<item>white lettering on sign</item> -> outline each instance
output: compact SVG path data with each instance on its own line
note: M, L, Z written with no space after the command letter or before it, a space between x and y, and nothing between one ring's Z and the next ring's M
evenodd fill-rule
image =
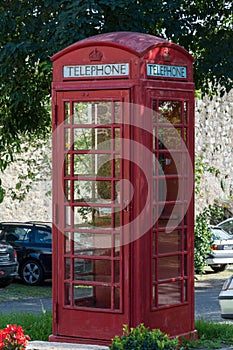
M112 64L90 65L86 65L64 66L63 69L63 77L66 78L98 77L109 76L128 76L129 74L129 64L127 63L121 63L117 64Z
M152 64L147 64L147 75L150 76L166 77L173 78L178 78L182 79L183 78L187 78L187 71L185 66L172 66L168 65Z

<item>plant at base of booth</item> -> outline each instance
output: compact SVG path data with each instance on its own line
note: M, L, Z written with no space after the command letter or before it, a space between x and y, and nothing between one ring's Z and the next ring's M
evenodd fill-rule
M167 350L171 350L178 349L179 342L177 338L169 339L169 336L158 329L149 330L142 323L135 328L130 328L129 330L127 325L123 325L123 333L122 337L116 336L112 341L110 346L110 350L161 350L159 349Z
M7 325L7 327L3 329L0 329L0 349L7 350L19 350L26 349L27 342L31 338L27 335L25 335L23 330L21 326L11 325Z

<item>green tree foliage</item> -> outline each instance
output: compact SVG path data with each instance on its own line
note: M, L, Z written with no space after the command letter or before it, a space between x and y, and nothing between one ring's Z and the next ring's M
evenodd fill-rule
M200 214L196 215L195 222L195 231L194 254L194 260L195 272L202 274L206 265L205 262L211 250L213 243L213 236L210 224L217 224L218 220L223 217L223 209L216 205L210 205L204 209Z
M183 46L195 56L195 79L196 87L204 92L209 92L209 86L214 92L221 85L221 92L229 91L232 87L233 69L232 17L233 1L199 0L176 1L152 0L58 0L1 0L0 7L0 156L0 170L4 170L9 163L13 161L16 153L21 151L22 137L26 137L29 143L46 136L51 123L49 110L47 106L50 99L52 65L50 59L52 55L67 46L83 38L103 32L118 31L136 31L148 33L168 39Z

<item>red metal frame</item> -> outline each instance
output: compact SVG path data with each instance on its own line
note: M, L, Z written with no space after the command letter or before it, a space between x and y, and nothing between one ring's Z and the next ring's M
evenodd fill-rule
M194 153L194 88L192 80L192 58L183 48L150 35L135 33L110 33L87 39L72 45L54 56L53 95L53 306L53 333L49 340L83 343L108 344L116 334L121 334L123 323L132 326L142 323L152 328L159 328L173 336L189 336L194 333L193 236L193 173L192 169ZM113 241L120 238L120 253L114 247ZM107 250L103 242L111 243ZM98 70L100 76L90 75ZM118 183L120 191L115 191ZM115 73L108 77L110 71ZM120 118L115 119L117 112Z

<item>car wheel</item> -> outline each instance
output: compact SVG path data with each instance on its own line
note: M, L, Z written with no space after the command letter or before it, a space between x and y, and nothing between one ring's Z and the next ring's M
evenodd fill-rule
M220 264L218 265L210 265L211 269L215 272L221 272L225 270L226 270L227 266L227 264Z
M43 270L39 262L38 262L34 260L27 260L22 266L20 270L20 276L24 283L28 284L29 285L36 285L40 284L43 280L44 276L43 275Z
M13 280L12 278L3 278L1 279L0 280L0 288L4 288L10 284Z

